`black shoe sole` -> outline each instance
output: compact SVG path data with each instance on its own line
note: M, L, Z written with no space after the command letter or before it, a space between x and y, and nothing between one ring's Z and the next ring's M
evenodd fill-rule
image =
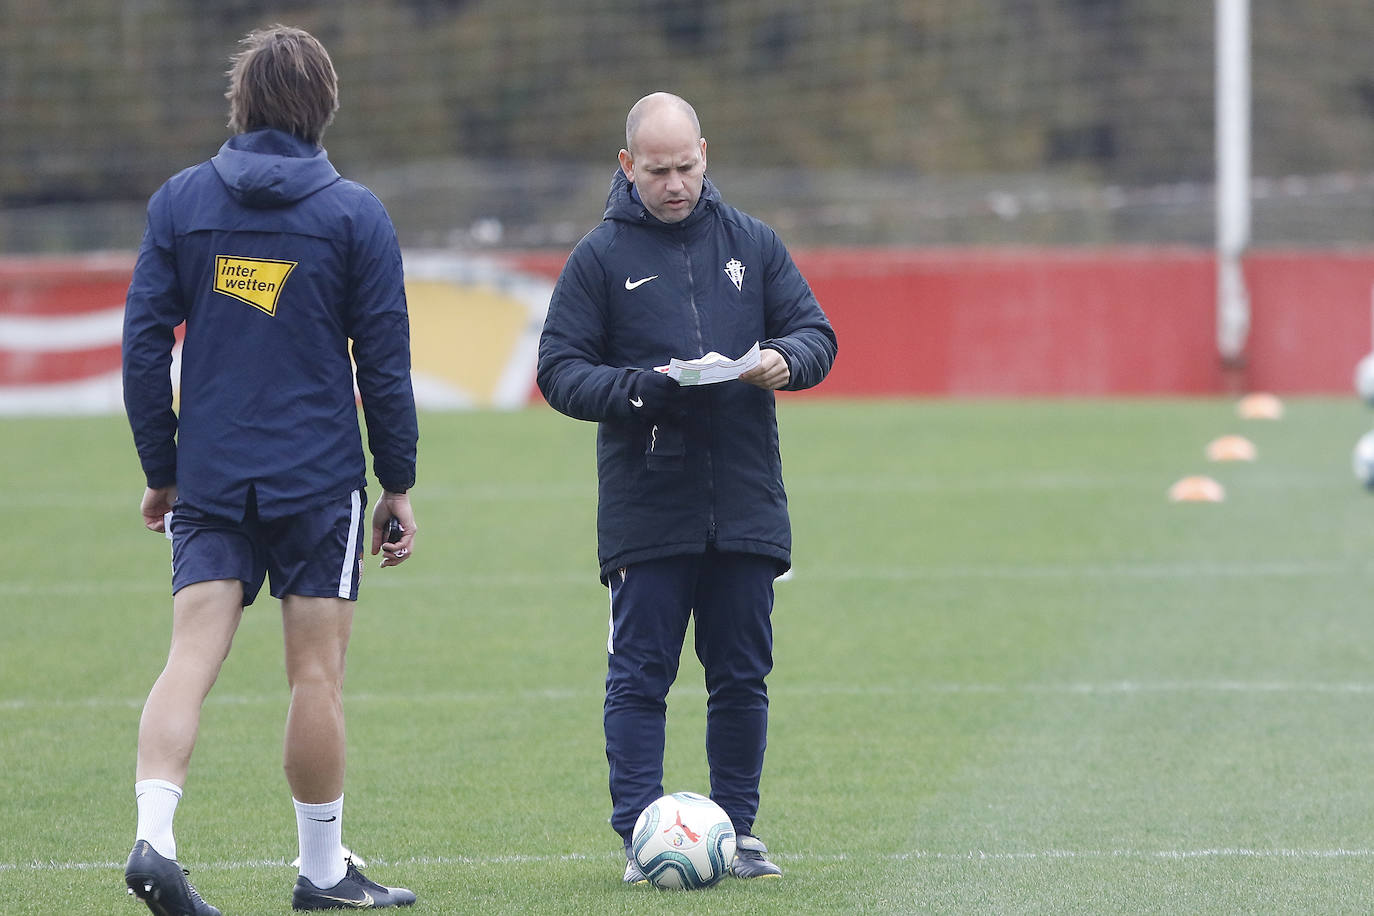
M129 889L135 897L144 903L155 916L180 916L180 914L164 907L160 899L162 890L156 877L151 875L126 874L126 883ZM152 890L144 890L150 886Z

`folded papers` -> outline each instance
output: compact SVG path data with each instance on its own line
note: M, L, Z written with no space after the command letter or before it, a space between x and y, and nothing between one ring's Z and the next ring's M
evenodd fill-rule
M756 341L746 353L734 360L714 351L697 358L689 360L674 358L666 365L655 367L655 370L666 374L682 386L705 385L738 379L739 375L760 365L760 345Z

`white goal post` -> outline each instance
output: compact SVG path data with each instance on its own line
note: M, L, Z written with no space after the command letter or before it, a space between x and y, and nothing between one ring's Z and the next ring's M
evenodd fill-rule
M1242 268L1242 258L1251 238L1251 123L1250 0L1215 0L1216 13L1215 90L1217 303L1216 308L1218 352L1224 364L1235 365L1243 361L1250 324L1249 300Z

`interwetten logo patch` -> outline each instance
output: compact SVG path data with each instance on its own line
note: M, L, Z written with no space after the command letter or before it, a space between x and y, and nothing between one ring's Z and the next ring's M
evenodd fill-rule
M270 315L275 315L279 298L287 278L298 262L227 256L216 256L214 290L255 307Z

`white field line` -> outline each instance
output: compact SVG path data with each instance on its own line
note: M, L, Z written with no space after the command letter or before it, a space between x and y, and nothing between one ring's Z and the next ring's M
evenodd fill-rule
M1047 474L1024 474L925 476L918 475L850 477L844 476L798 478L788 483L789 492L845 495L868 494L885 498L897 494L1009 492L1053 492L1146 490L1164 492L1170 481L1147 474L1121 475ZM585 501L589 506L596 502L596 488L594 476L573 481L542 483L524 481L453 485L438 484L425 487L424 498L427 505L509 502ZM137 522L137 492L132 499L126 491L105 490L34 495L30 490L0 488L0 501L13 508L50 510L55 507L83 509L125 509L135 526ZM1285 488L1347 486L1345 478L1322 473L1251 475L1246 486Z
M852 686L846 685L770 686L769 693L775 700L819 696L891 697L968 694L1018 696L1076 696L1089 697L1175 694L1365 696L1374 695L1374 682L1322 682L1222 680L1150 681L1124 680L1098 683L1082 682L1009 684L947 682L896 686ZM600 700L604 696L599 688L550 688L502 691L455 691L408 693L345 693L345 704L479 705ZM0 700L0 713L51 710L141 709L144 697L93 697L74 699L27 698L17 697ZM211 693L205 704L212 706L286 706L288 698L284 690L280 693L251 695ZM674 696L705 695L704 688L684 686L674 687Z
M482 573L470 574L458 572L441 576L407 575L377 575L375 566L365 567L363 591L378 590L471 587L481 588L552 587L587 585L600 589L594 566L579 572L547 573L532 573L518 572L491 574ZM50 582L0 582L0 596L36 596L40 595L69 596L96 596L109 593L162 595L171 600L171 585L169 576L135 580L118 580ZM275 605L263 590L255 607L270 607ZM375 564L379 560L369 555L364 560L369 564Z
M959 852L946 852L922 850L861 857L868 863L875 858L891 862L1020 862L1124 859L1158 861L1239 859L1313 861L1340 859L1374 859L1374 849L1317 849L1217 847L1200 849L1149 849L1007 851L974 850ZM435 867L458 866L478 867L584 861L597 862L615 859L620 853L597 852L549 855L447 856L417 856L391 860L368 854L368 859L373 865ZM26 862L0 862L0 872L25 872L98 871L122 869L124 862L65 862L53 860L34 860ZM286 857L271 859L227 860L204 863L189 863L198 871L232 871L289 867ZM773 857L786 862L827 864L849 862L852 857L842 854L781 853Z
M1274 578L1300 578L1374 574L1374 563L1354 558L1347 561L1271 561L1220 563L1143 563L1012 565L903 566L882 567L848 566L836 567L804 566L794 569L793 581L822 582L884 581L891 582L988 580L1026 581L1076 579L1092 580L1115 579L1162 580ZM366 576L365 590L385 590L465 587L494 588L584 586L599 589L594 568L576 571L485 573L450 572L443 575ZM170 594L170 582L152 577L145 580L120 580L45 582L0 581L0 596L70 595L74 596L124 593Z
M1076 579L1163 579L1241 578L1262 577L1298 578L1374 572L1374 566L1361 559L1347 562L1287 560L1225 563L1122 563L1088 564L919 566L897 567L865 567L857 566L833 568L803 566L795 571L795 578L810 581L844 581L861 580L902 581L995 579L1004 580Z
M561 484L497 483L463 486L449 486L437 485L425 488L425 506L449 503L464 505L474 503L507 502L547 502L557 500L582 500L593 506L596 499L596 484L593 476L584 482ZM127 487L122 490L74 491L55 493L47 499L28 490L0 489L0 501L17 509L36 509L71 508L85 510L123 510L131 524L125 526L136 533L139 527L137 491L131 498ZM113 377L117 387L121 378L117 371ZM368 489L375 499L375 486Z
M960 473L947 475L899 474L858 476L832 475L789 478L787 484L788 493L852 494L884 497L904 493L927 494L1006 492L1046 492L1109 491L1117 493L1139 490L1166 490L1170 481L1147 472L1115 474L1028 472L999 474ZM1323 472L1294 471L1285 473L1263 472L1247 475L1247 486L1291 489L1349 487L1343 478Z

